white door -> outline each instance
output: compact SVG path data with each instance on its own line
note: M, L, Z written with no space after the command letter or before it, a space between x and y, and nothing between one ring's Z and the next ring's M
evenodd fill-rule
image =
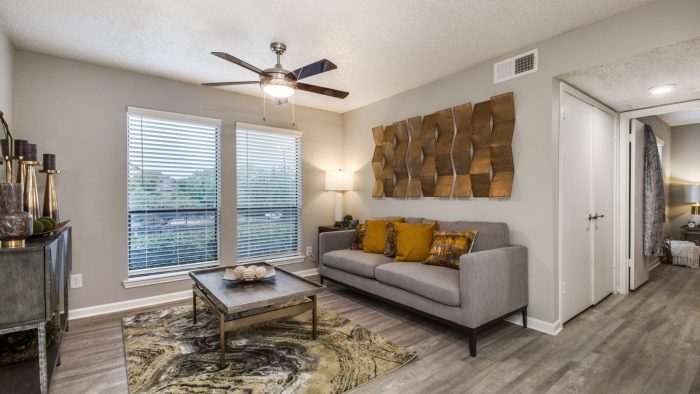
M630 233L628 238L631 242L630 251L630 271L629 284L630 290L635 290L649 279L649 273L646 260L643 251L643 177L644 147L645 143L644 124L634 118L630 125L631 129L630 138L630 189L632 192L630 199L630 212L629 217L631 222L629 228Z
M614 120L612 116L591 104L564 92L561 97L560 138L560 163L562 275L562 321L565 322L604 298L613 291L614 271L613 229L614 169Z
M594 215L599 217L592 222L594 228L593 235L594 253L593 262L594 266L593 291L593 304L597 303L613 292L614 288L614 221L614 214L613 210L614 200L614 117L599 109L594 107L592 128L593 140L592 148L593 156L593 199Z
M562 278L563 321L567 321L590 306L592 302L591 292L592 286L592 249L591 222L588 215L592 213L591 166L591 137L592 107L571 95L564 93L561 98L560 141L561 182L560 187L562 191L562 247L563 251Z

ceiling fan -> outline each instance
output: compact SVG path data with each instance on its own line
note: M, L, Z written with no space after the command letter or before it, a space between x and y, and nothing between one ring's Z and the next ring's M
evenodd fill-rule
M244 61L226 53L220 52L212 52L212 54L254 72L259 75L259 81L220 82L210 83L203 83L204 86L220 86L254 84L259 84L265 93L276 98L283 99L291 96L295 93L297 89L338 98L343 99L348 96L348 92L338 90L304 83L298 81L324 72L333 70L338 67L328 59L323 59L292 71L289 71L283 68L280 62L280 57L286 50L286 45L278 42L274 42L269 45L271 49L277 56L277 62L274 67L262 70Z

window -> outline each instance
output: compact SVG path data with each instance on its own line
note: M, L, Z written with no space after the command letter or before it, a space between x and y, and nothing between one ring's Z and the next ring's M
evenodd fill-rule
M301 245L301 133L293 130L278 129L262 126L238 123L236 137L237 183L237 257L238 261L272 259L300 255Z
M220 121L212 119L128 107L128 270L130 278L150 274L179 271L219 264L220 250Z

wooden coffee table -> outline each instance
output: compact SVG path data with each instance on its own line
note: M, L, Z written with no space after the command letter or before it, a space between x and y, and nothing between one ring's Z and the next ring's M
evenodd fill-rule
M222 279L226 268L222 267L189 272L193 282L193 320L196 324L196 300L198 296L213 314L218 315L220 328L220 368L225 368L225 332L250 325L297 314L312 310L312 338L317 338L317 295L324 290L325 286L302 278L279 268L275 267L276 276L274 280L236 284L232 284ZM291 300L306 299L302 303L287 305Z

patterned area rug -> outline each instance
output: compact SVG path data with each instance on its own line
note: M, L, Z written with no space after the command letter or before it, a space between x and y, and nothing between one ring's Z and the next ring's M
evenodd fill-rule
M143 313L123 319L123 333L126 357L129 389L131 393L149 393L156 392L181 393L342 393L388 373L410 362L417 354L395 345L365 328L326 309L320 308L318 340L311 339L311 312L237 331L227 331L226 368L220 371L218 364L218 320L202 307L198 306L198 324L192 324L192 308L187 306L179 306L158 311Z

